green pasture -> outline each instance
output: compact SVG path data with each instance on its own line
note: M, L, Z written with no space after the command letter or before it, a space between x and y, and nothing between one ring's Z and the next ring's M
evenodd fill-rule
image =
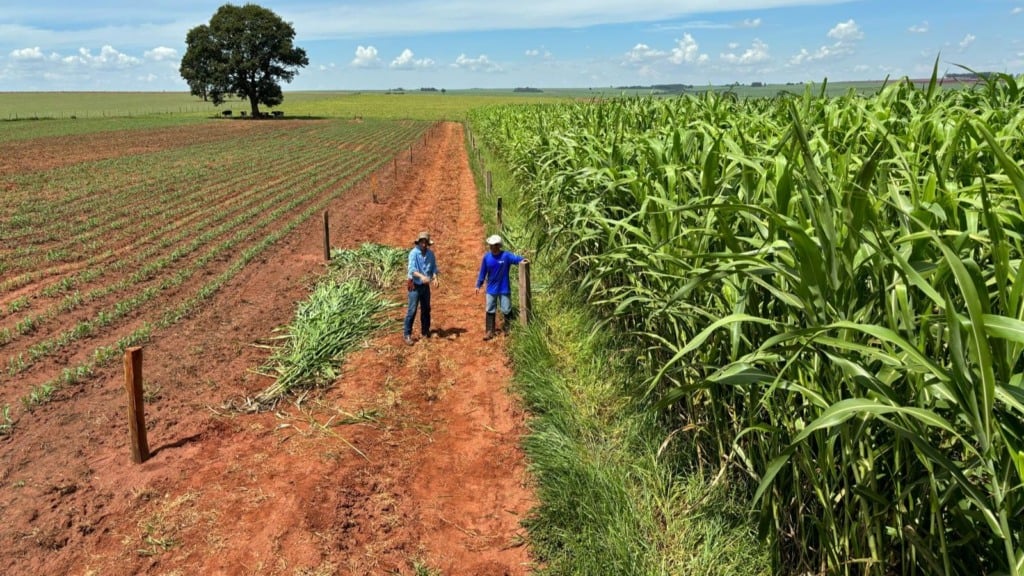
M378 92L318 91L287 92L282 105L271 109L284 112L285 117L336 117L340 118L363 117L369 118L437 120L462 120L469 109L495 104L556 102L574 98L587 97L588 91L561 91L553 93L517 93L510 90L467 90L441 93L412 91L401 93ZM12 121L57 120L86 120L147 117L194 118L222 118L224 111L231 110L234 118L250 108L247 101L231 100L217 107L185 92L32 92L0 92L0 120ZM612 94L595 93L603 98Z
M0 92L0 121L7 121L0 141L20 138L19 134L41 136L94 131L95 122L88 127L54 126L13 129L15 121L56 120L95 121L119 120L126 123L106 129L146 128L198 119L221 118L224 111L231 110L235 118L249 109L248 102L231 100L217 107L183 91L179 92ZM312 117L408 119L464 121L469 110L491 105L526 103L530 104L563 102L567 100L601 100L627 96L675 96L648 89L625 89L608 86L599 88L547 89L537 94L494 89L454 90L443 92L427 92L416 90L401 92L367 91L286 91L284 102L273 110L283 111L286 117ZM744 85L726 86L694 86L688 93L731 91L744 98L773 97L784 91L802 94L807 86L803 84L757 86ZM830 96L844 95L851 90L867 95L876 93L881 88L881 82L838 82L825 85L825 93ZM816 95L821 92L822 84L808 84ZM123 120L145 118L145 123Z
M207 115L214 111L213 103L205 102L185 92L2 92L0 96L0 120L50 119L79 119L125 117L149 115Z

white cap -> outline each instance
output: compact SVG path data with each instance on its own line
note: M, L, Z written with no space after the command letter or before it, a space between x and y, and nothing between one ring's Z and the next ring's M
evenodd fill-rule
M502 240L499 235L495 234L496 235L492 235L486 239L486 244L491 246L498 245L502 244Z

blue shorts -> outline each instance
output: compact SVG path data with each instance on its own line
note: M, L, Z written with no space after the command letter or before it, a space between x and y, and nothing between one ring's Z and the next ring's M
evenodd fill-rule
M509 315L511 311L511 301L510 294L493 295L488 293L486 296L486 313L491 314L495 313L499 305L503 315Z

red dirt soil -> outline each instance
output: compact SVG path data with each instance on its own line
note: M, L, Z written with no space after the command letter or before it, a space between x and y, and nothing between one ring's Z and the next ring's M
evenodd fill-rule
M0 439L0 575L251 574L411 574L435 569L446 575L525 575L532 567L521 522L534 504L519 440L525 431L523 408L507 390L511 371L500 340L483 343L483 301L472 292L484 237L460 124L446 123L403 174L374 203L369 185L358 186L332 204L331 245L351 248L368 241L410 248L419 230L430 230L442 275L434 291L434 327L441 335L406 347L401 338L402 307L393 311L394 324L349 358L333 387L281 403L275 413L243 414L228 407L268 386L272 380L255 372L269 354L263 346L287 322L322 268L323 238L316 225L301 227L234 278L196 316L155 334L144 350L147 429L152 458L140 466L131 464L122 368L109 368L20 419L11 437ZM395 300L404 301L403 286L395 285Z

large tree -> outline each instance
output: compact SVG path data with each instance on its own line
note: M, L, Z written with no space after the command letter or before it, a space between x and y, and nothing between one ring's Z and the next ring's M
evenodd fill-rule
M278 81L290 82L301 68L309 64L305 51L293 45L295 31L291 24L284 21L272 11L254 4L240 6L226 4L217 10L207 25L200 25L190 30L186 37L187 50L181 62L180 73L189 85L192 94L211 100L216 105L222 104L226 96L233 95L249 100L253 117L258 117L260 104L272 107L281 104L284 96Z

